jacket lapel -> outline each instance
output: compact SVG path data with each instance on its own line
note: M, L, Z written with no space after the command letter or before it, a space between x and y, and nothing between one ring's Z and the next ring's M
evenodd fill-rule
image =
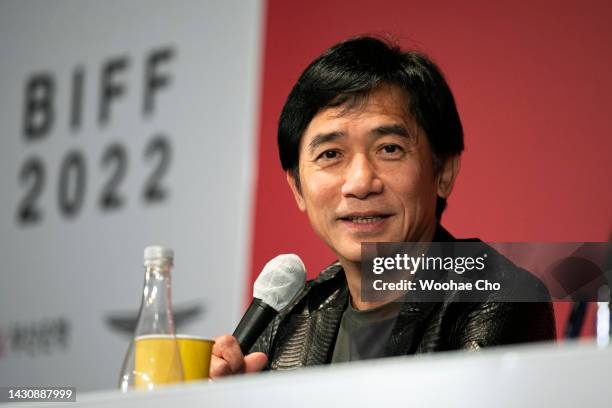
M292 369L302 366L319 365L328 363L331 359L340 321L348 300L348 292L342 268L336 263L322 272L309 289L302 296L302 307L296 307L296 313L291 313L284 318L279 330L271 364L271 369Z
M384 355L386 357L414 354L418 346L416 339L421 339L425 321L435 308L438 303L422 303L404 302L401 307L385 348Z
M330 362L332 357L341 319L348 301L348 291L346 286L341 286L329 301L318 309L312 312L311 325L310 330L313 334L311 337L311 342L304 356L304 365L315 365L326 364Z
M415 353L423 334L424 324L427 319L440 303L422 301L420 302L409 301L403 303L387 343L384 353L385 357L411 354ZM450 233L439 224L437 224L435 233L432 242L452 242L456 240Z

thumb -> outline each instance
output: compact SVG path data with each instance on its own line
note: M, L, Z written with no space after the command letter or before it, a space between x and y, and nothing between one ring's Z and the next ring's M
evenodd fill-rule
M258 372L262 370L266 366L268 359L264 353L260 352L256 352L246 355L244 359L245 367L245 373Z

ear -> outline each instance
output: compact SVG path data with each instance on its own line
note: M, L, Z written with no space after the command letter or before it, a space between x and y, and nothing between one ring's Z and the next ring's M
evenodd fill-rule
M437 193L439 197L446 198L451 194L455 181L457 175L458 175L460 167L460 160L459 155L455 155L446 159L444 164L438 175L437 186Z
M292 192L296 201L298 208L303 212L304 212L306 208L304 200L296 184L296 182L295 178L291 175L289 171L287 171L286 174L286 178Z

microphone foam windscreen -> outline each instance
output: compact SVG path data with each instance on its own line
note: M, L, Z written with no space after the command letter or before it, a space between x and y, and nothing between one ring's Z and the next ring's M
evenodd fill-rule
M306 272L304 264L298 256L294 254L284 254L276 257L269 261L264 267L254 284L253 296L259 299L279 312L294 300L304 287L306 280Z

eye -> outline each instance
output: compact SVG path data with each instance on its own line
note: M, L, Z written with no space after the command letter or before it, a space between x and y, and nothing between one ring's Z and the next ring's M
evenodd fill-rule
M341 153L336 150L327 150L323 152L318 156L317 156L316 160L321 160L319 159L326 160L333 160L339 157Z
M336 157L337 157L338 152L329 150L323 153L323 157L328 159L332 159Z
M379 149L380 153L387 157L401 157L404 155L405 151L400 145L394 144L386 144Z

